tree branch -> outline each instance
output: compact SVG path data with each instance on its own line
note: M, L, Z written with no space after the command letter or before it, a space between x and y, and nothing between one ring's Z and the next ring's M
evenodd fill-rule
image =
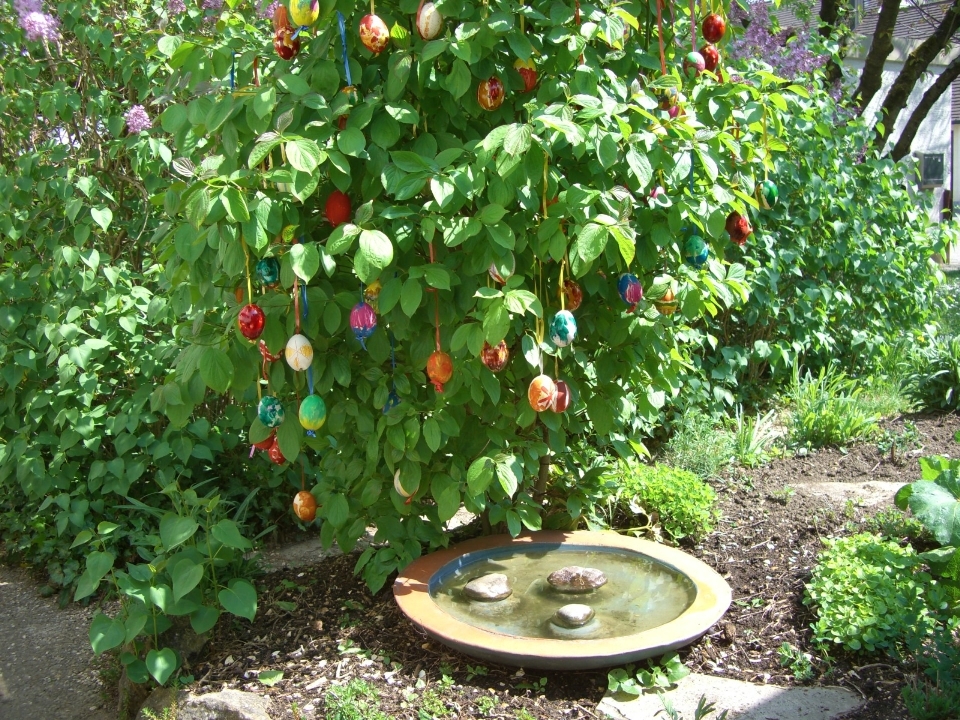
M901 133L891 153L891 157L897 162L910 152L911 146L920 126L932 107L960 74L960 54L944 70L927 90L905 124Z
M882 72L886 60L893 48L893 34L899 12L900 0L882 0L877 26L873 36L869 50L865 60L859 83L853 95L854 100L859 99L861 108L865 108L882 86Z

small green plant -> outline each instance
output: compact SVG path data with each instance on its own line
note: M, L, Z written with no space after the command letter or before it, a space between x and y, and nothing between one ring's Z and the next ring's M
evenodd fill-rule
M697 707L694 712L694 720L706 720L707 717L716 712L715 704L711 702L707 702L705 695L701 695ZM669 698L661 693L660 698L663 708L655 716L665 715L671 720L683 720L681 713L675 708ZM724 710L717 716L716 720L726 720L729 710Z
M663 459L666 464L692 473L704 480L717 477L735 456L736 450L733 433L717 425L710 416L697 409L687 411L664 448Z
M753 418L743 415L742 407L738 405L735 418L734 454L739 463L748 467L755 467L764 463L770 458L771 451L780 434L774 427L775 413L773 409L761 417L759 413Z
M516 720L537 720L526 708L521 708L517 713Z
M907 452L919 446L920 437L916 425L911 421L905 421L903 429L900 433L890 429L883 430L878 441L878 450L884 454L889 454L891 461L897 464L903 464Z
M480 665L474 666L467 664L467 668L466 681L468 682L472 681L475 677L488 676L488 669L484 666Z
M327 720L389 720L388 716L379 710L379 694L375 687L361 678L354 678L347 684L331 688L324 698Z
M789 486L784 486L784 487L770 492L768 498L783 505L787 505L795 494L795 489Z
M424 690L420 698L420 706L418 713L420 720L430 720L433 718L443 718L450 714L450 710L445 703L440 693L434 690Z
M890 539L916 539L921 537L925 531L923 525L915 518L909 516L895 508L886 508L879 511L873 516L864 520L864 527L869 532L876 533Z
M791 442L795 445L808 447L845 446L855 441L868 438L877 432L878 427L875 415L867 413L857 401L859 391L855 381L833 367L821 370L817 376L812 375L809 371L801 375L799 367L794 367L790 395L792 408L790 416L789 435Z
M525 689L533 691L535 693L542 693L545 689L548 682L548 678L542 677L537 680L524 680L518 683L514 686L518 689Z
M893 650L898 643L911 638L924 638L937 624L930 607L938 609L945 604L944 593L928 573L921 569L923 561L910 546L905 547L874 534L864 533L850 537L825 540L825 548L821 553L805 593L804 604L815 607L817 621L813 624L814 638L817 643L838 644L851 651Z
M778 656L781 666L790 670L796 680L801 681L806 681L812 679L814 675L813 662L813 656L809 653L805 653L788 642L784 642L778 649Z
M919 406L926 409L956 409L960 403L960 336L937 338L927 347L915 349L909 354L907 362L908 370L904 379L904 388L909 397Z
M482 695L476 701L477 711L483 716L490 716L499 705L498 699L487 695Z
M658 525L673 540L689 537L696 541L712 531L714 523L719 516L715 508L716 494L711 487L691 472L662 465L650 466L634 462L621 463L623 477L621 487L616 497L616 512L612 513L614 525L637 534L647 531L652 524ZM637 525L637 519L645 519L647 524Z
M658 663L647 662L646 666L636 670L634 665L629 665L625 668L619 668L612 670L608 673L608 688L611 693L624 693L630 695L639 695L646 691L658 691L672 687L681 679L690 673L689 669L684 666L676 652L665 654Z

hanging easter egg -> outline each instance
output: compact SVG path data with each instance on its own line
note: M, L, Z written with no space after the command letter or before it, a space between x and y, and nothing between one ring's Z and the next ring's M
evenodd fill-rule
M319 0L289 0L289 16L293 23L297 27L309 27L315 24L319 18L320 12Z
M255 340L262 334L265 324L265 315L262 309L258 306L254 304L248 304L241 309L238 316L238 324L241 334L249 340Z
M299 37L293 39L294 29L288 26L275 30L274 39L274 47L275 51L280 58L287 61L291 60L298 55L301 47L301 42Z
M528 401L531 407L537 412L542 412L548 410L554 402L557 392L557 387L553 380L548 376L544 374L540 374L533 379L528 388Z
M576 336L577 330L577 323L572 313L567 310L559 310L552 320L550 326L550 338L557 347L565 347L572 343Z
M716 13L712 13L703 20L701 27L702 35L707 42L712 43L717 43L721 40L725 33L726 25L724 18L720 15Z
M434 351L427 360L427 374L430 380L434 385L438 393L443 393L443 385L451 379L453 372L453 365L452 360L449 355L442 351Z
M485 342L481 351L480 356L481 361L491 372L496 373L502 371L509 361L510 354L506 341L502 340L496 346L492 346Z
M275 440L275 433L271 431L271 434L266 438L257 443L253 443L253 447L257 449L257 450L268 451L273 444Z
M349 197L339 190L333 190L327 200L325 207L325 216L334 228L349 220L351 216L351 203Z
M617 285L618 291L621 298L629 307L630 313L634 310L638 302L643 299L643 289L637 277L630 273L624 273L620 275Z
M577 282L569 279L564 281L562 291L567 308L571 311L576 311L582 303L583 297L583 293L582 289Z
M310 394L301 402L298 415L301 424L304 429L310 431L315 431L321 428L325 424L327 410L324 402L322 398L315 394Z
M534 89L538 81L538 72L532 59L524 60L517 59L514 63L514 67L518 72L524 84L524 93L529 92Z
M295 371L303 371L310 367L313 359L314 353L312 346L308 339L303 334L295 334L289 338L286 344L284 352L285 359L288 365Z
M280 268L279 263L275 257L267 257L258 261L255 267L255 271L259 282L266 286L271 286L277 283L279 279Z
M282 356L282 352L274 354L270 352L268 347L264 340L261 339L259 343L259 350L263 360L265 363L269 362L273 362L280 359Z
M391 390L388 394L387 399L383 407L382 412L385 415L400 404L401 400L395 390Z
M684 245L684 258L686 262L695 268L700 268L706 261L709 255L709 250L704 241L699 235L691 235L686 241Z
M309 523L315 519L317 510L317 502L313 495L308 491L302 490L296 494L293 503L293 510L296 515L301 521Z
M382 286L379 280L375 280L364 288L363 297L364 295L364 301L373 309L375 313L379 313L379 295L382 289Z
M668 288L662 297L654 301L654 304L656 308L662 315L669 316L675 313L678 307L678 303L672 289Z
M694 78L704 71L706 64L704 57L698 52L692 51L685 56L683 63L683 69L684 73L687 77Z
M276 428L284 422L285 416L285 412L283 406L275 396L267 395L261 398L258 405L258 418L263 425L269 428Z
M732 242L742 247L753 230L746 217L735 211L726 216L725 228L730 236Z
M492 111L498 109L503 102L505 95L504 87L501 80L497 76L493 76L488 79L480 82L478 86L477 95L477 99L480 106L485 110Z
M439 36L443 28L443 17L436 7L435 3L429 0L421 0L416 15L416 29L423 40L432 40Z
M699 52L703 56L705 63L705 68L707 71L714 72L718 67L720 59L720 54L715 45L707 44L700 48Z
M764 180L760 186L760 194L761 202L764 208L769 210L777 204L779 195L779 191L775 183L769 180Z
M571 400L571 396L569 387L565 381L559 380L556 383L556 393L550 408L553 412L560 413L565 412L569 407Z
M267 451L269 459L276 465L281 465L285 463L286 459L283 454L275 436L274 438L274 442Z
M352 107L359 103L359 94L356 87L352 85L348 85L340 91L348 98L349 105ZM338 117L338 129L342 131L346 126L349 115L345 114ZM349 217L349 209L346 216Z
M400 479L400 471L398 468L394 477L394 489L401 497L405 498L405 504L408 505L412 502L413 497L419 488L419 483L411 490L405 489Z
M659 101L660 107L661 109L666 110L678 104L679 100L679 93L676 87L666 87L656 91L656 95Z
M501 284L505 284L510 277L515 273L515 258L513 254L508 252L506 258L496 260L489 266L488 273L492 279Z
M389 29L385 22L377 15L368 14L361 19L359 27L359 33L362 44L374 54L378 54L384 50L388 45L390 41L390 36Z
M356 338L365 350L365 340L371 336L375 330L377 325L377 319L375 311L371 306L365 302L360 302L353 307L350 314L350 325Z
M238 286L235 288L234 295L237 303L241 303L244 299L245 291L242 286Z

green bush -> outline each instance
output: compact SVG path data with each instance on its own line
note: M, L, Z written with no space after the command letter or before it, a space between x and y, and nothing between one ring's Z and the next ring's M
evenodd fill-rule
M817 618L812 627L816 642L838 644L851 651L872 652L876 650L893 651L898 644L928 636L936 626L935 612L944 604L941 590L928 573L922 570L923 561L910 546L902 547L896 542L882 539L879 535L864 533L851 537L825 540L825 548L820 554L811 579L806 586L804 604L814 608Z
M621 463L623 478L616 498L617 512L614 516L616 525L630 529L634 528L631 522L641 514L654 521L673 541L688 537L696 542L711 531L719 515L715 507L716 493L710 486L691 472L659 464L651 466L638 463Z
M908 354L905 362L904 389L909 398L921 408L939 410L947 409L952 410L960 406L960 336L937 337L929 346L918 347Z
M663 449L663 462L669 466L688 471L705 480L716 477L734 458L736 450L733 434L713 421L710 416L695 408L690 408L682 417Z
M794 368L793 380L790 389L790 415L789 436L792 444L817 448L829 445L845 446L855 441L868 438L878 431L876 417L868 413L861 405L858 397L859 391L856 381L832 367L822 368L815 377L808 371L802 376L798 368Z

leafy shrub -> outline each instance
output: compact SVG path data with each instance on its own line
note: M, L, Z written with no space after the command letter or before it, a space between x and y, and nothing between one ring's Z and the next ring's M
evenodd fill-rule
M926 637L937 624L930 608L939 609L943 603L942 591L928 573L921 569L923 562L913 549L868 533L850 537L825 540L825 549L820 553L810 581L806 586L804 604L814 607L818 620L812 625L816 642L838 644L851 651L872 652L879 649L891 651L904 640Z
M923 669L924 678L903 688L902 697L911 717L917 720L953 720L960 716L960 644L957 639L960 628L960 616L941 622L930 638L915 653L916 660Z
M956 409L960 403L960 336L935 338L930 345L916 348L908 354L906 362L907 366L904 378L904 391L918 406L928 409Z
M658 464L653 466L625 462L621 464L623 471L622 483L616 498L617 511L614 515L616 525L623 527L624 523L629 527L632 520L642 515L652 520L675 541L688 536L695 541L712 531L719 512L715 509L716 493L710 486L691 472Z
M928 456L920 459L921 475L920 480L902 487L895 496L896 505L902 510L910 509L913 514L934 537L942 545L960 546L960 459L953 459L941 456Z
M799 368L794 368L793 380L790 389L790 415L789 434L791 442L797 445L816 447L831 445L845 446L856 440L868 438L878 431L876 417L865 412L858 401L859 390L855 381L832 367L822 368L815 377L808 371L801 376Z
M696 408L692 408L685 412L663 450L663 461L668 465L688 471L706 480L718 476L724 467L728 466L735 454L735 445L731 432L717 425L710 416Z

